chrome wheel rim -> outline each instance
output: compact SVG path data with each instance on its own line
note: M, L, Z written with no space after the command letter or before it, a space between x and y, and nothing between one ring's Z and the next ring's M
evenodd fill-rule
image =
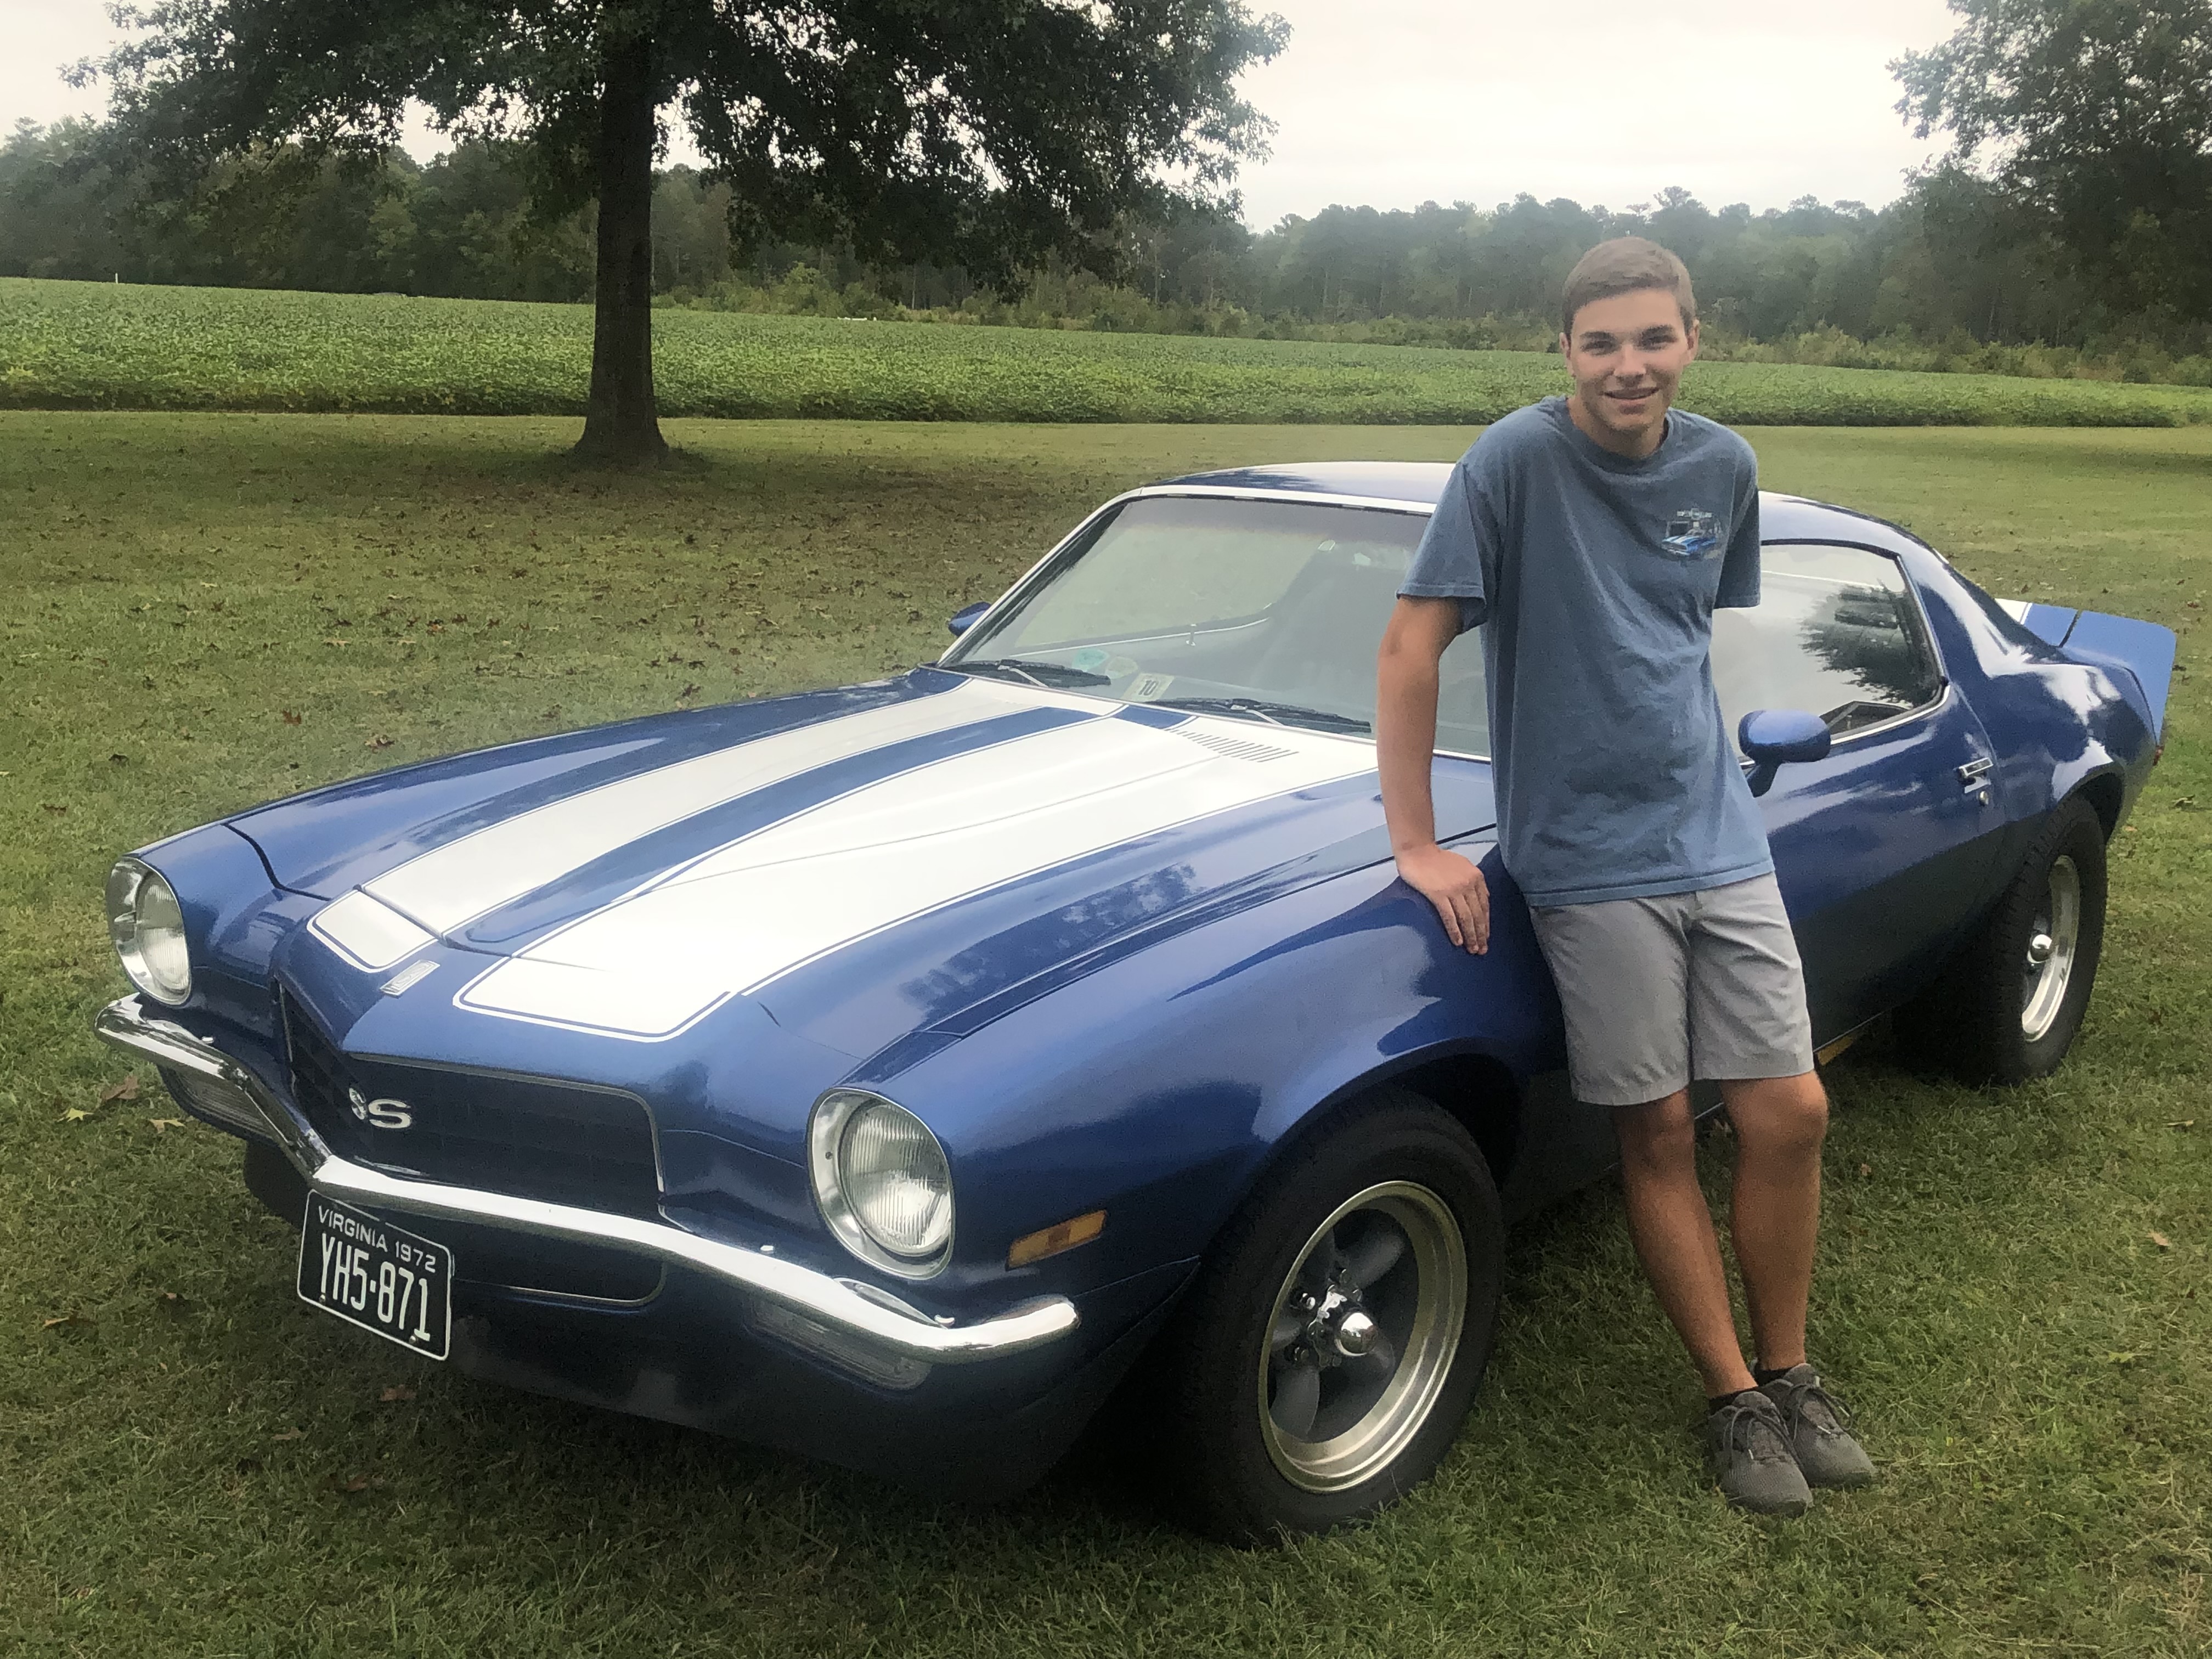
M1258 1405L1263 1437L1273 1465L1292 1485L1316 1492L1342 1490L1369 1480L1392 1463L1425 1423L1452 1366L1463 1327L1468 1285L1465 1246L1455 1218L1437 1194L1413 1182L1395 1182L1374 1185L1346 1200L1310 1236L1280 1285L1270 1311L1257 1366Z
M2069 857L2062 856L2054 862L2048 874L2046 890L2032 925L2025 963L2021 1028L2027 1041L2038 1041L2051 1029L2064 1002L2076 958L2080 933L2081 884L2078 869Z

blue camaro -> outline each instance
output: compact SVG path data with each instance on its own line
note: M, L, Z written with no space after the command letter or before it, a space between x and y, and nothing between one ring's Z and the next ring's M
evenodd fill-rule
M943 661L872 684L650 717L400 769L250 810L123 858L106 891L115 945L138 991L99 1014L99 1034L155 1065L187 1111L245 1141L246 1183L301 1231L296 1294L368 1332L486 1379L785 1446L951 1493L1006 1492L1040 1475L1134 1370L1147 1444L1205 1527L1234 1538L1323 1528L1387 1504L1435 1467L1465 1417L1492 1343L1504 1224L1605 1171L1614 1158L1607 1115L1567 1097L1556 999L1509 878L1486 857L1498 904L1488 954L1458 951L1388 855L1370 738L1376 641L1447 468L1346 463L1205 474L1131 492L1103 507L994 604L960 613ZM1843 509L1767 496L1763 604L1716 617L1714 680L1765 816L1825 1054L1889 1013L1903 1042L1976 1080L2016 1081L2056 1066L2081 1024L2102 938L2106 853L2155 760L2174 636L2146 623L1991 600L1913 536ZM1444 658L1436 793L1440 837L1484 858L1493 820L1480 645L1466 636Z

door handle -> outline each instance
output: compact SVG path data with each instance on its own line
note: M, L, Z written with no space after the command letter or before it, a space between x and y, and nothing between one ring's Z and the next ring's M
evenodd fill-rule
M1988 785L1988 776L1993 767L1993 759L1983 756L1960 765L1954 769L1963 793L1976 797L1979 804L1985 806L1990 804L1991 796Z

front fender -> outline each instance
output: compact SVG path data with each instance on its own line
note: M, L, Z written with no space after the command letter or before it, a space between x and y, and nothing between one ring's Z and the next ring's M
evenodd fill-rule
M929 1121L953 1162L960 1194L961 1256L978 1268L1024 1235L1102 1207L1109 1218L1097 1243L1009 1277L1069 1293L1201 1253L1274 1152L1316 1115L1366 1085L1440 1054L1479 1055L1522 1079L1563 1063L1559 1007L1522 903L1491 853L1486 862L1494 896L1492 947L1480 957L1451 946L1427 902L1398 880L1390 864L1370 866L1227 917L1115 963L1029 1004L877 1085Z

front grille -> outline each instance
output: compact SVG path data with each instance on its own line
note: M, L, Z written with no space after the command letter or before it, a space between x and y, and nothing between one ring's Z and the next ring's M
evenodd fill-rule
M401 1064L342 1054L290 998L281 999L295 1100L320 1136L341 1156L394 1175L477 1188L513 1195L648 1218L657 1215L659 1193L652 1122L643 1104L629 1095L555 1082ZM356 1092L362 1103L405 1103L406 1127L378 1127L356 1109Z

